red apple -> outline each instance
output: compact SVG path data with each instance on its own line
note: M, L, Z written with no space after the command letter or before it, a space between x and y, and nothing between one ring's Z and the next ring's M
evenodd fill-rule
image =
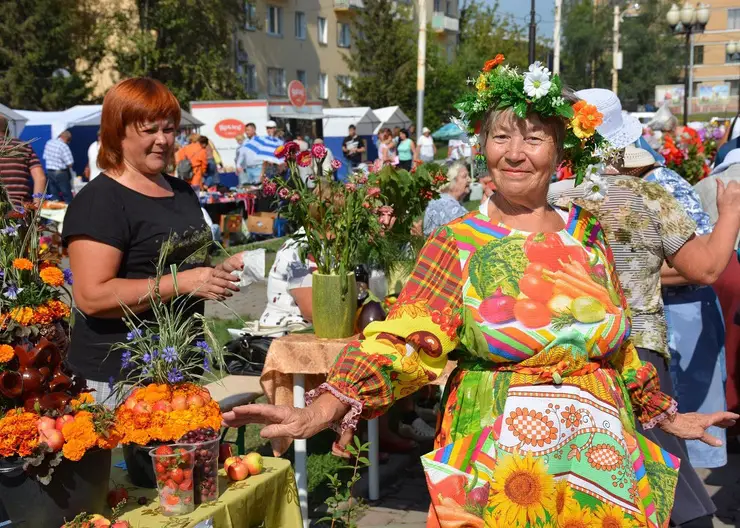
M144 401L139 401L135 406L133 410L136 413L150 413L152 409L151 405L148 402Z
M51 429L55 429L56 425L56 421L52 418L48 417L41 417L37 422L37 428L40 434L44 430Z
M234 464L237 463L241 463L242 461L240 457L238 456L232 456L227 458L224 462L223 467L226 472L228 472L229 467Z
M115 488L110 490L107 495L107 503L110 508L114 508L123 501L128 500L129 496L127 491L123 486L118 486Z
M250 475L258 475L263 471L264 467L263 460L262 456L259 453L253 452L244 457L244 462L247 467Z
M204 407L205 403L201 395L193 394L187 398L187 408L199 408Z
M55 428L60 431L62 431L65 424L70 423L74 421L74 417L70 415L64 415L64 416L57 418L55 424Z
M185 410L188 408L187 399L184 395L180 395L173 397L171 403L173 410L177 411L180 410Z
M224 463L228 458L232 456L232 445L229 443L221 443L219 446L219 462Z
M93 523L92 526L94 528L106 528L111 526L110 521L106 518L99 514L93 514L89 520Z
M63 447L64 441L64 437L61 431L54 429L46 429L39 432L39 441L47 444L51 448L53 452L59 451Z
M234 463L229 466L227 472L229 478L234 481L240 481L245 479L249 474L247 466L241 461Z
M169 402L162 400L160 400L155 403L153 407L152 406L153 411L162 411L166 413L170 412L172 409L172 407Z
M129 396L126 400L124 404L124 407L129 410L133 411L137 403L136 399L132 396Z

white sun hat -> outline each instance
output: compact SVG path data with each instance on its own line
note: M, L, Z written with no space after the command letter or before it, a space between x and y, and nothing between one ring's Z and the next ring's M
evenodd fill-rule
M623 164L624 168L638 168L651 166L655 164L655 159L647 150L630 145L628 145L625 149L623 157Z
M740 164L740 148L730 150L725 157L722 163L714 168L711 172L711 175L715 175L723 172L732 165L736 164Z
M622 149L634 143L641 137L643 126L637 118L622 111L621 102L615 93L609 90L596 88L577 91L576 95L588 103L597 107L598 111L603 114L603 124L597 127L597 131L613 148Z

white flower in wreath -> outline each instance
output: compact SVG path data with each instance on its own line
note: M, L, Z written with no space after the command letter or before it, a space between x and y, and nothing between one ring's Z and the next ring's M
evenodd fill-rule
M606 197L608 190L606 182L602 176L598 172L597 167L593 166L589 166L587 170L583 184L585 187L585 191L584 198L591 201L601 201Z
M551 85L549 69L543 68L539 62L536 62L530 66L529 71L524 74L524 90L526 94L534 99L538 99L544 96L549 92Z
M565 102L564 98L560 96L557 96L552 99L552 106L556 108L557 108L565 104Z

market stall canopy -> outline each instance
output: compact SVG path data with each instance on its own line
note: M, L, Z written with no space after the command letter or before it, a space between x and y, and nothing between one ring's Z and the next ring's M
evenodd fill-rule
M89 105L88 107L93 107L97 110L74 124L78 126L100 126L102 111L102 105ZM180 126L184 127L197 128L203 126L203 123L185 110L181 110L181 119Z
M87 120L100 111L101 105L77 105L66 110L54 112L15 110L27 120L26 126L51 126L51 137L56 137L64 131L76 126L88 126Z
M323 110L323 127L324 137L343 137L347 135L349 126L355 124L357 134L360 136L372 136L380 123L379 119L370 107L351 107L349 108L331 108Z
M314 102L310 101L306 102L300 107L294 106L289 100L268 100L268 113L271 119L299 119L310 120L321 119L323 116L323 106L321 102Z
M462 138L465 134L458 126L453 123L449 123L436 130L432 135L433 139L440 141L449 141L449 140Z
M0 103L0 114L4 115L8 119L9 133L10 137L18 137L21 133L28 119L19 113Z
M399 106L391 106L375 109L372 110L380 121L374 132L377 135L382 128L408 128L412 122L410 118L401 110Z

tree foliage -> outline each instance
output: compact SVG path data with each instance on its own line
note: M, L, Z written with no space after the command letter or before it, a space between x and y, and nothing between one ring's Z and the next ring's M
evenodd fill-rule
M118 70L122 77L149 76L164 82L183 105L192 100L247 98L244 87L232 64L234 47L233 32L236 24L244 24L244 2L240 0L137 0L134 8L130 10L120 8L115 15L116 45L113 50Z
M96 25L96 17L89 0L0 0L0 101L13 108L36 110L61 110L88 100L91 92L88 85L95 67L104 56L104 40Z
M598 5L588 0L577 0L563 4L562 29L563 38L561 52L561 71L564 82L575 89L610 86L610 70L613 56L604 50L611 50L611 17L612 7L604 3Z

